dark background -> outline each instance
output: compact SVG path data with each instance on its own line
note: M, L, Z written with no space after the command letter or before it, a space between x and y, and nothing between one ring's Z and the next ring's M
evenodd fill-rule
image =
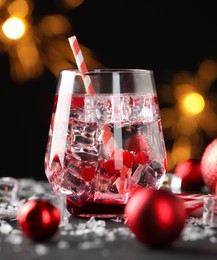
M61 13L67 17L73 25L73 30L72 34L76 34L81 44L94 51L98 60L106 67L139 68L150 69L154 71L157 88L162 84L170 82L175 72L182 70L193 72L197 70L201 61L210 58L217 61L216 9L214 7L214 1L207 1L200 3L196 1L142 1L136 0L132 1L114 0L86 0L82 5L70 10L61 9L58 1L43 0L34 2L34 9L32 15L36 24L43 15ZM44 156L56 84L56 78L48 68L41 77L21 84L13 81L10 75L10 64L7 52L0 54L0 84L1 142L1 151L0 176L31 177L38 179L44 179ZM212 90L216 92L216 83Z

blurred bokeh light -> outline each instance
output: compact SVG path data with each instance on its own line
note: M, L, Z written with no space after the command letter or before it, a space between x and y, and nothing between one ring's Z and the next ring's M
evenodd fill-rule
M11 78L16 82L22 83L40 77L46 68L50 70L56 77L60 69L77 67L67 40L68 36L73 34L73 25L63 11L76 8L82 4L85 0L67 0L59 1L60 9L60 13L53 13L48 12L37 19L33 18L34 2L31 0L0 0L0 9L1 13L0 24L0 52L7 53L10 59L10 68ZM212 89L217 79L217 63L214 59L210 58L204 60L198 64L198 70L194 73L182 70L174 72L170 81L162 85L157 86L161 111L162 122L168 157L168 171L172 171L178 162L184 160L191 158L200 159L205 146L206 142L216 137L217 133L217 94ZM88 68L93 68L105 66L96 58L95 53L90 49L82 45L81 46Z
M217 100L217 94L210 91L217 78L217 65L216 61L208 59L210 60L205 60L200 64L198 64L198 70L196 74L192 74L186 71L181 71L174 74L171 85L162 86L159 90L160 98L162 107L161 112L163 126L165 139L167 144L172 144L167 146L168 162L168 170L172 171L178 162L191 158L200 159L206 145L207 139L211 140L215 138L217 133L217 105L215 100Z
M15 0L13 1L1 1L0 6L3 19L0 20L1 29L0 34L0 42L3 44L0 47L0 52L7 52L10 58L11 76L16 82L22 83L31 79L35 79L41 76L47 67L56 77L60 69L77 67L76 66L70 47L68 45L67 37L71 34L73 34L73 29L68 17L62 14L50 14L44 15L36 22L34 22L33 12L34 8L34 2L31 0ZM88 67L102 67L102 64L95 59L93 53L87 48L81 45ZM63 8L73 9L80 5L84 1L63 0L60 4L64 6Z
M25 31L25 24L23 20L17 17L11 17L7 20L6 20L2 26L2 29L6 37L10 38L8 39L13 39L15 40L20 38L24 35Z
M183 104L186 111L193 114L197 114L201 112L204 108L205 104L204 98L199 94L195 92L188 94L184 99Z

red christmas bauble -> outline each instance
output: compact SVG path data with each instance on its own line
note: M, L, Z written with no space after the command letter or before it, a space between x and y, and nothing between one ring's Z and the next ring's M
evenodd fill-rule
M125 207L125 213L127 220L127 224L132 231L140 241L149 246L154 247L161 247L170 245L172 242L178 238L185 224L186 210L183 203L180 199L170 192L166 190L148 190L144 188L137 188L133 193Z
M48 201L39 199L40 200L30 200L24 203L21 207L18 213L17 220L21 230L28 238L38 241L43 241L48 239L54 235L57 231L59 226L60 220L60 213L58 209L52 204Z
M217 181L217 138L216 138L209 144L208 145L203 153L201 160L201 170L204 181L206 185L214 195L216 187Z
M192 159L187 159L189 160L182 161L177 164L174 170L174 174L178 175L177 176L181 177L182 181L182 189L186 191L196 191L201 189L204 184L204 182L201 171L201 165L200 160Z

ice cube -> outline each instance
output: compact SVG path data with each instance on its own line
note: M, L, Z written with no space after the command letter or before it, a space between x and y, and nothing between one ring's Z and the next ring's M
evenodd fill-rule
M139 182L139 185L148 188L159 188L161 184L162 183L159 183L161 175L161 170L159 174L158 169L159 168L153 168L152 165L149 165L146 169L143 176L142 177Z
M111 96L107 95L109 96L105 96L101 97L100 96L96 97L95 104L95 114L96 122L104 124L106 124L110 123L112 113L111 100Z
M162 183L161 184L162 179L161 178L164 173L164 169L160 163L156 161L153 161L149 164L151 165L145 164L139 164L135 171L134 172L131 178L131 186L133 187L138 185L146 188L158 188L160 187Z
M115 124L123 122L122 121L121 105L121 100L120 95L113 95L112 98L112 117L111 121L115 122Z
M214 213L215 203L215 199L210 197L204 197L203 202L204 202L203 207L202 223L207 226L213 226L214 224Z
M131 109L131 106L129 105L130 103L130 96L123 96L121 102L121 108L122 118L122 122L128 122L130 117L131 111L132 113Z
M147 165L145 164L139 164L135 171L134 172L131 178L131 182L137 184L139 183L142 176L144 172L147 167Z
M85 103L84 112L85 110L84 121L87 123L91 123L95 122L95 97L91 95L89 95L85 97Z
M12 205L16 203L18 201L19 195L19 189L20 189L19 185L19 181L16 179L12 177L4 177L0 178L0 202L6 202Z
M152 108L143 107L141 110L139 115L141 119L145 121L146 122L152 122L153 120L153 112Z
M43 193L50 192L52 191L52 187L51 187L49 182L39 181L34 180L36 179L31 178L27 177L29 178L23 178L19 179L19 185L20 189L19 194L21 198L26 198L32 196L32 194L37 193Z
M135 95L133 96L132 97L131 101L132 105L132 109L131 112L130 121L135 122L135 119L137 122L140 118L140 111L141 107L140 96Z
M67 199L71 200L73 203L79 206L83 204L84 202L93 197L93 190L94 192L93 185L94 185L93 181L85 182L80 175L72 172L73 171L67 170L63 175L61 184L59 185L61 188L60 190L67 195Z
M181 189L182 179L181 177L176 175L173 173L167 173L165 176L162 186L162 188L164 188L176 193L181 193Z
M77 107L70 110L70 121L72 124L75 120L76 123L77 121L84 122L85 115L84 110L85 109Z

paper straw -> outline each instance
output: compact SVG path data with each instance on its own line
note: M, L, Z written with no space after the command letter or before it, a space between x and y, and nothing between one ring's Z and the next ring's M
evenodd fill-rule
M185 208L186 208L187 212L188 215L194 217L201 217L203 214L204 199L207 198L211 198L216 199L216 196L212 195L198 194L191 194L182 193L178 194L174 194L178 197L182 200L183 200ZM215 209L214 213L217 214L216 209Z
M88 71L87 67L84 60L83 55L82 53L77 39L76 36L71 36L73 37L68 38L70 45L74 55L77 66L80 72L85 73L89 72ZM90 78L89 75L85 75L84 73L83 79L84 81L85 87L87 94L94 94L95 92L95 91Z
M84 73L83 78L87 94L93 94L96 92L95 91L90 78L89 76L90 75L84 74L88 72L87 66L86 65L76 36L73 36L68 38L69 43L74 55L76 63L78 68L81 73ZM103 130L102 139L105 146L105 148L106 152L109 157L112 155L113 155L119 151L118 147L110 130L108 126L104 126Z

